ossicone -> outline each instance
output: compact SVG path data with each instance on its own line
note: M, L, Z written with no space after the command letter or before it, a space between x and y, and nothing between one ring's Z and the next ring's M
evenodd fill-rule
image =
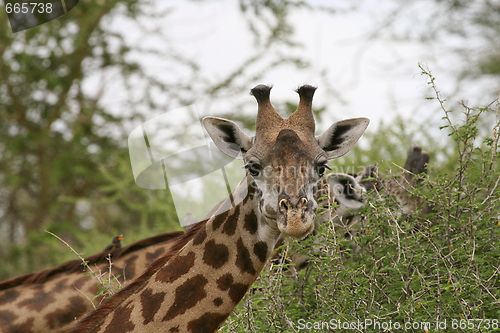
M296 91L299 95L301 100L305 101L306 102L312 102L312 101L315 91L318 88L308 84L306 84L296 89Z
M268 86L263 84L260 84L251 89L250 94L255 97L258 103L260 103L268 101L270 97L270 92L272 88L272 86Z

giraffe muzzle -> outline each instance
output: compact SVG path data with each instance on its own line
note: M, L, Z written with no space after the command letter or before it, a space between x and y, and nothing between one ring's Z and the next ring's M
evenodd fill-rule
M280 231L285 235L300 239L306 237L314 228L314 212L309 204L308 198L302 197L294 205L289 199L285 198L280 200L278 205L277 224Z

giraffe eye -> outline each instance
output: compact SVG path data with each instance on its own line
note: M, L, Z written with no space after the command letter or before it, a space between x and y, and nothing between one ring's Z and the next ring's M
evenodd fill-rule
M321 164L323 165L318 165L316 168L317 174L318 172L319 177L322 177L324 174L326 170L327 169L332 170L325 164Z
M245 169L247 169L252 177L257 177L261 174L262 170L262 166L259 164L255 162L249 162L249 163L245 165Z

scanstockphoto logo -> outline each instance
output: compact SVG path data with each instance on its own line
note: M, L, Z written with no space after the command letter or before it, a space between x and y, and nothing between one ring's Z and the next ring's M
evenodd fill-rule
M205 131L195 105L191 105L165 113L147 121L133 130L128 137L128 144L133 174L136 183L140 188L162 190L168 187L171 193L179 220L184 227L200 220L219 202L227 197L236 187L245 174L242 161L230 158L221 152L209 138ZM248 193L243 193L234 198L233 204L238 204ZM228 205L226 210L232 206Z
M39 1L27 0L23 1L19 0L4 0L5 9L13 32L15 33L43 24L59 17L65 14L76 6L79 2L79 0L53 0Z

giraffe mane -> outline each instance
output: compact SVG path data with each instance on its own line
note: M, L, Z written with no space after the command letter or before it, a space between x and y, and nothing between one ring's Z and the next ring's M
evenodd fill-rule
M105 316L111 312L139 289L147 282L150 277L160 269L178 252L205 226L209 218L208 218L193 225L189 230L184 233L184 236L180 237L177 243L172 247L168 253L157 259L147 268L145 272L138 277L134 281L123 288L111 298L102 304L94 311L89 314L78 323L78 328L68 331L74 333L85 332L99 324L105 317Z
M53 268L40 271L35 273L31 273L0 282L0 291L16 287L20 285L33 284L41 284L56 276L66 273L67 274L77 272L81 272L83 268L81 259L76 259L61 264ZM183 234L182 230L173 232L165 233L144 239L124 247L108 251L103 251L85 258L85 261L88 261L88 265L93 265L107 262L107 256L111 254L111 258L115 260L125 255L159 243L173 239Z

